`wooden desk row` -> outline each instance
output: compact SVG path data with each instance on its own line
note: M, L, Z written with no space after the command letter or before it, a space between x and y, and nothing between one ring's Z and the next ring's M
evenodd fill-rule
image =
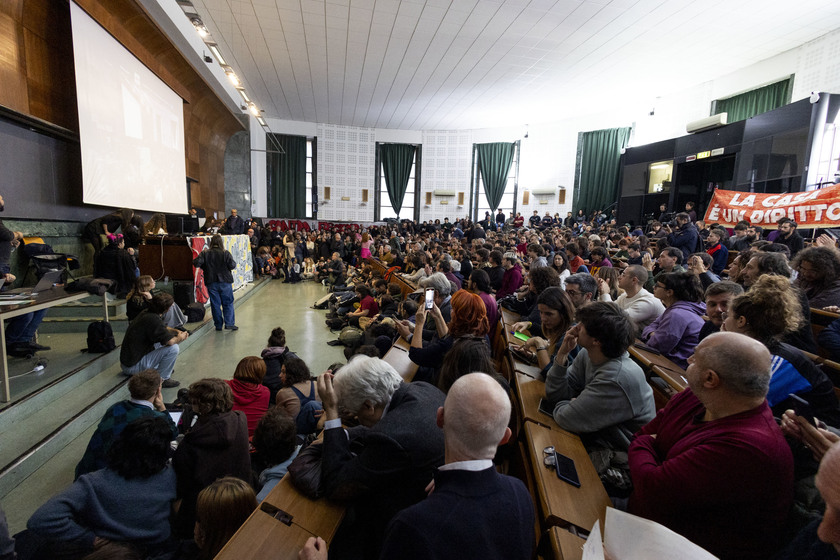
M655 404L657 409L663 408L671 397L685 389L688 385L684 370L660 354L646 350L640 347L645 345L640 341L635 344L631 345L628 352L633 360L638 363L645 373L649 384L653 389Z
M404 339L399 336L390 349L383 358L383 360L393 366L397 373L402 377L405 382L410 383L413 379L418 369L418 365L411 361L409 357L409 352L410 344Z
M268 558L275 560L296 560L300 550L311 536L321 536L329 545L344 517L345 506L325 499L313 500L303 495L295 488L287 474L274 488L217 555L215 560L262 560Z

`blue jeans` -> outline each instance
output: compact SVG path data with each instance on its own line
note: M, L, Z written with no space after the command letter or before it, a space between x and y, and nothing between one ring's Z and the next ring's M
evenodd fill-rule
M133 366L129 367L121 364L122 372L126 375L132 375L147 369L153 369L157 370L163 380L169 379L173 371L175 362L179 354L179 344L174 344L169 346L163 345L157 347L147 354L143 356L139 362Z
M7 344L23 342L28 342L32 340L41 322L48 309L41 310L15 317L7 321L6 334L6 340Z
M235 326L235 320L233 303L234 299L233 294L232 285L227 283L218 282L207 285L212 316L214 324L217 329L227 326Z

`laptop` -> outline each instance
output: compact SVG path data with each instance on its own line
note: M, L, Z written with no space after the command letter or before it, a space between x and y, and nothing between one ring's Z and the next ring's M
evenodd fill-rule
M47 271L35 286L30 290L26 288L16 289L6 294L0 294L0 298L5 299L25 299L37 295L42 292L52 289L54 285L61 282L61 278L65 270ZM0 282L0 287L3 285Z

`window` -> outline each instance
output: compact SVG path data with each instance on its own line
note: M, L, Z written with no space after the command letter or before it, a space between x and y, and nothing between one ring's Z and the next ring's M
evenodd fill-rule
M512 214L515 202L515 188L518 176L519 142L516 142L516 147L508 174L505 190L499 204L499 208L503 209L507 217L515 214ZM485 217L485 212L490 212L495 220L495 214L489 206L482 177L478 170L477 158L476 156L474 173L478 183L477 190L477 208L474 220L481 220ZM476 202L472 203L475 207Z
M417 220L419 216L418 200L420 189L420 179L418 170L421 159L421 146L417 144L406 190L398 217L392 206L386 184L383 166L380 157L380 143L376 145L376 161L378 172L376 179L376 195L375 199L376 209L374 220L379 221L388 218L413 219Z
M316 155L316 138L307 138L306 149L306 191L305 218L314 218L313 203L317 186L316 176L317 178L315 154Z

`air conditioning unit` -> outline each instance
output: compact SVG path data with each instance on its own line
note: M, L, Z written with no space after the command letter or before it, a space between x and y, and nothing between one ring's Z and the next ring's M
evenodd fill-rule
M556 191L555 192L555 188L533 188L535 189L531 189L531 193L535 195L554 195Z
M436 196L454 196L458 193L454 190L444 189L435 189L433 193L435 197Z
M686 132L691 133L700 132L716 128L727 124L728 113L724 112L691 122L686 125Z

